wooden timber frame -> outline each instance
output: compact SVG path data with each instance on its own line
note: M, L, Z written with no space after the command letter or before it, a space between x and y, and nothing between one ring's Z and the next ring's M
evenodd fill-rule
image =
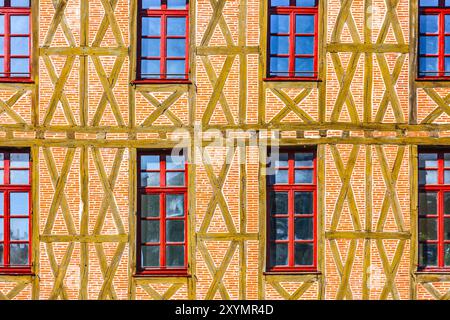
M247 45L247 0L239 0L238 42L234 41L223 13L227 0L209 0L213 13L203 35L197 33L197 1L190 2L190 84L134 84L136 68L137 0L129 0L129 44L125 41L115 16L118 0L98 0L104 11L97 35L91 40L89 36L89 14L92 1L80 0L80 43L76 42L65 13L69 0L52 0L54 15L45 36L39 39L39 0L32 0L32 72L33 83L0 83L0 90L15 91L7 101L0 101L0 113L7 113L15 124L0 124L0 146L31 147L32 169L33 275L0 275L0 282L15 283L7 294L0 293L0 299L12 299L28 288L33 299L42 298L39 277L42 257L47 254L54 282L48 299L69 298L64 280L76 245L80 248L79 298L118 299L113 280L124 252L128 250L128 299L135 299L139 289L154 299L171 299L180 289L185 288L189 299L231 298L224 281L224 275L234 255L239 254L239 299L247 299L248 243L258 242L258 299L266 298L267 289L272 288L284 299L299 299L313 288L317 299L350 299L355 297L349 284L356 250L363 250L362 299L374 298L369 284L372 257L379 254L385 280L377 299L400 298L395 280L401 259L405 259L404 250L409 246L410 299L418 299L418 287L422 287L436 299L450 299L450 292L443 294L436 289L436 283L450 282L449 274L417 274L417 169L418 145L435 146L450 145L450 138L439 134L450 130L450 124L434 122L441 114L450 114L450 95L441 98L437 89L450 88L450 82L416 81L417 24L418 0L409 1L409 44L405 41L396 10L399 0L386 0L386 13L379 34L375 35L371 26L373 0L364 0L364 25L362 37L358 32L350 9L353 0L342 0L336 23L328 36L328 1L319 1L319 81L285 82L266 81L267 14L268 0L261 0L259 5L260 41L258 46ZM249 138L227 138L226 158L239 157L239 226L234 224L222 190L231 168L229 163L222 166L217 176L205 153L201 160L213 193L202 221L198 221L196 209L196 165L194 160L198 155L194 138L196 124L203 130L214 129L224 132L228 129L255 130L259 145L259 157L265 162L268 148L275 143L281 146L317 145L318 173L318 272L307 274L265 274L266 196L265 165L259 164L259 228L257 232L248 232L246 161ZM189 165L188 169L189 273L188 277L136 277L136 151L142 148L171 148L178 145L167 137L180 128L187 129L192 141L187 145ZM79 233L76 229L65 192L69 172L76 156L79 161L81 212ZM98 174L104 194L94 230L89 232L89 162L91 158ZM258 56L258 102L257 122L247 122L248 101L247 92L248 56ZM119 213L114 189L124 158L128 158L128 229ZM364 155L365 216L360 218L351 181L355 166L360 155ZM223 89L235 60L239 60L239 98L237 115L233 115ZM75 62L79 60L79 116L74 115L63 89ZM394 88L409 54L409 113L406 121ZM123 118L113 90L125 63L128 63L128 122ZM197 68L203 66L213 91L202 116L197 115ZM326 192L327 156L336 169L342 186L334 207L327 207ZM358 62L364 59L364 103L362 117L358 112L350 89ZM104 91L93 117L89 120L89 62L93 65ZM40 212L40 170L44 164L48 172L55 192L49 212ZM94 247L100 265L103 281L97 297L88 295L90 262L89 247ZM399 172L407 162L410 175L410 211L402 211L396 189ZM375 219L372 197L374 168L380 168L386 188L379 217ZM54 87L48 107L39 104L39 67L45 68ZM373 109L374 58L379 66L386 89L377 110ZM340 282L335 295L328 294L326 284L326 258L333 260ZM230 243L221 265L215 265L206 244L209 240ZM198 294L196 270L199 256L212 277L205 294ZM424 92L436 103L436 109L420 121L417 110L419 89ZM330 111L327 115L327 77L333 71L341 86ZM216 207L220 209L229 232L219 233L207 232ZM28 123L12 107L27 93L31 98L31 117ZM142 96L154 110L140 123L136 117L136 96ZM184 122L170 109L179 98L188 96L188 119ZM315 90L318 96L316 119L301 108L301 104ZM349 207L353 231L340 231L337 225L345 204ZM56 214L61 209L69 234L57 235L52 233ZM267 119L267 95L275 96L280 102L280 111L271 119ZM101 234L107 210L112 211L116 234ZM106 171L101 149L115 150L111 172ZM117 125L100 125L107 105L111 106ZM68 125L51 124L58 104L62 107ZM57 169L52 148L66 149L61 170ZM115 57L112 73L107 75L99 57ZM116 41L116 46L102 47L101 43L109 27ZM53 36L60 27L68 46L53 46ZM226 56L222 70L217 74L211 62L212 56ZM393 212L397 231L386 231L384 227L389 210ZM103 244L109 242L117 245L112 261L106 259ZM219 28L227 44L219 46L211 44L214 31ZM222 109L227 122L213 125L211 119L217 108ZM397 240L392 261L387 256L384 240ZM54 244L68 244L60 264L55 257ZM67 58L59 76L55 69L53 55ZM385 56L388 52L398 54L393 71L389 70ZM385 146L396 147L395 158L390 167ZM396 122L382 122L390 105ZM396 43L384 43L390 26L394 32ZM282 121L291 111L301 119L295 123ZM338 146L350 147L350 157L345 162ZM345 25L353 41L345 43L340 39ZM154 124L161 115L166 115L173 125ZM339 53L348 53L351 57L347 67L342 62ZM295 283L296 289L290 293L282 286L284 282ZM340 121L341 113L346 106L351 121ZM340 252L338 241L348 242L348 252ZM159 102L154 93L170 93L167 99ZM160 284L169 285L164 293L158 292L153 286ZM319 131L318 137L305 137L305 131ZM294 98L287 93L291 89L301 90ZM146 134L159 134L158 138L139 137ZM326 226L326 214L330 214L330 227ZM410 217L409 227L403 219L408 213ZM48 214L45 225L41 225L43 214ZM44 107L46 112L41 120L40 113ZM329 70L328 59L335 69ZM108 138L119 134L120 139ZM201 140L201 146L210 142ZM89 138L76 138L84 134ZM262 136L268 130L269 137Z

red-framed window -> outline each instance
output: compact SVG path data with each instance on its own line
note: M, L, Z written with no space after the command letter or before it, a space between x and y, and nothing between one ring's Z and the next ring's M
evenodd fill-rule
M441 78L446 79L450 79L450 2L447 0L419 0L419 42L418 65L418 77L425 79L437 79Z
M138 153L138 170L139 174L138 191L138 231L137 235L138 253L137 258L138 274L187 274L187 231L187 162L184 154L173 154L169 151L149 151L143 150Z
M29 0L0 0L0 81L12 81L16 82L25 81L29 81L31 77L31 9Z
M317 190L316 165L316 153L315 149L289 150L282 150L278 153L269 154L270 163L268 169L267 185L268 229L268 247L267 271L317 271L317 259L316 255L317 247L317 210L316 206Z
M0 273L27 273L31 271L31 183L31 169L30 154L28 150L0 149Z
M318 0L269 0L269 7L268 78L279 79L309 80L317 78L318 52Z
M420 151L419 156L419 219L418 226L419 231L418 235L419 245L419 270L450 270L450 149L425 149Z
M189 13L188 0L139 0L139 8L138 43L137 80L145 80L149 81L154 80L174 81L187 80L189 67L188 62L188 53Z

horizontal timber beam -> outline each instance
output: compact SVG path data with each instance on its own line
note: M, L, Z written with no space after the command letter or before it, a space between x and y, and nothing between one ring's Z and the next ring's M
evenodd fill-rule
M40 236L40 241L48 243L57 242L73 242L92 243L115 242L128 242L128 238L129 238L127 234L111 235L50 235L44 234Z
M235 233L199 233L196 235L198 240L205 240L230 241L251 240L258 240L258 234L256 233L243 234Z
M73 55L80 56L128 56L128 48L124 47L114 47L116 48L108 47L91 47L86 46L82 47L40 47L40 55L65 55L69 56Z
M197 55L201 56L214 55L227 55L248 54L259 54L259 50L260 50L258 46L216 46L212 47L208 46L201 46L196 48L196 51Z
M331 43L327 45L327 51L335 53L344 52L353 52L374 53L409 53L409 46L400 44L374 44L352 43Z

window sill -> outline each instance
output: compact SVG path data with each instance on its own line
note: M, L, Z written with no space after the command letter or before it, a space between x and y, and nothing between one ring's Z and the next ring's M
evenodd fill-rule
M178 272L170 272L170 273L165 270L163 271L142 271L134 274L132 278L174 278L179 277L190 278L193 276L192 275L185 271L185 272L180 271Z
M262 81L269 82L311 82L318 83L316 82L321 82L323 81L315 77L311 78L291 78L273 77L267 77L262 79L264 80Z
M133 85L138 85L157 84L186 84L188 85L193 83L189 80L179 79L180 80L172 79L147 79L145 80L135 80L130 83Z
M416 275L437 275L441 274L446 275L450 275L450 268L445 268L447 269L422 269L415 272Z
M302 275L318 275L316 276L322 275L322 272L318 271L297 270L287 271L289 270L284 270L282 271L267 271L263 272L263 275L268 276L277 276L281 275L286 276L293 275L291 276Z
M0 83L14 83L23 84L21 83L28 84L33 84L35 83L32 79L28 78L0 78Z
M12 269L0 269L0 276L34 276L35 274L29 269L14 269L10 268Z
M440 82L450 82L450 77L425 77L423 78L416 78L415 81L418 82L431 82L435 81Z

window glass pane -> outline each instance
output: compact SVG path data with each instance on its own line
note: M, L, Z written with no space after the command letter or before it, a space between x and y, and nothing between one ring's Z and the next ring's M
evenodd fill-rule
M438 175L437 170L419 170L419 184L437 184L437 179Z
M159 220L142 220L141 223L141 241L144 243L152 242L157 244L160 240L160 224Z
M423 154L419 154L419 166L420 168L429 167L436 168L437 166L437 154L435 153L421 153Z
M438 16L436 15L420 15L419 22L419 27L420 33L437 33L438 31Z
M159 17L143 17L142 20L142 35L145 36L160 36L161 32L161 18Z
M313 265L313 260L314 256L313 251L314 251L313 246L313 244L309 243L296 243L295 246L295 264L298 265Z
M5 61L4 58L0 58L0 76L6 76L3 73L5 72L4 61Z
M446 7L450 6L450 0L445 0L445 5ZM436 1L437 1L438 0L436 0Z
M182 194L170 194L166 195L166 216L169 217L180 217L184 216L184 195Z
M314 54L314 37L312 36L300 36L296 37L296 46L295 53L298 54Z
M437 264L437 245L433 244L421 243L419 245L419 265L424 266L436 266Z
M296 33L299 34L310 34L314 33L315 30L314 15L296 15Z
M185 184L185 173L183 172L167 172L166 175L166 181L168 186L184 186Z
M315 7L316 5L316 0L296 0L296 6L303 7Z
M0 192L0 216L3 216L4 214L4 193L2 192Z
M142 8L145 9L159 9L161 6L161 0L142 0Z
M446 36L445 39L445 52L443 53L447 54L450 54L450 37L448 36Z
M274 176L275 180L275 184L287 184L288 182L288 170L275 170L275 174Z
M29 0L11 0L11 6L14 7L29 7L30 5Z
M422 7L429 6L438 6L439 1L437 0L420 0L419 2L420 6L424 6Z
M4 15L0 15L0 34L4 34L4 29L5 19Z
M4 219L2 218L0 218L0 241L4 241Z
M4 248L3 244L0 244L0 265L3 265L4 262L3 261L4 250L2 249Z
M270 16L270 32L280 34L280 33L284 34L288 34L289 33L290 23L289 24L290 19L289 15L282 15L274 14Z
M141 195L141 216L144 217L158 217L160 212L160 195L154 194L150 195L144 194L146 195Z
M166 223L166 240L169 242L184 242L185 221L183 220L167 220Z
M0 55L4 55L5 54L4 47L4 38L2 35L0 38Z
M167 246L166 249L166 255L167 253L166 259L166 263L168 267L180 267L184 266L184 246Z
M160 156L158 155L144 155L146 156L141 156L141 170L159 170L160 168Z
M186 18L184 17L168 17L167 20L167 35L170 36L182 36L186 35Z
M14 55L29 55L29 38L27 37L12 37L11 40L11 54Z
M288 71L289 59L287 58L271 57L270 60L270 71L271 75L280 76L289 76Z
M295 192L294 199L294 213L297 214L313 214L313 193L311 192Z
M4 170L2 169L0 169L0 184L4 184Z
M444 184L450 184L450 172L449 170L445 170L444 173Z
M28 244L11 244L10 247L10 261L11 265L17 265L15 266L22 265L28 265Z
M446 266L450 266L450 246L449 244L445 244L444 249L444 263Z
M27 170L11 170L10 173L10 180L11 184L29 184L29 171Z
M270 254L271 258L271 265L274 266L280 266L287 265L288 263L288 244L284 243L280 243L276 244L277 243L272 243L271 246Z
M313 238L314 231L313 220L312 218L295 218L295 240L312 240Z
M27 16L12 16L10 17L11 29L11 34L29 34L29 26L29 17Z
M299 183L303 184L304 183L313 183L313 170L295 170L295 183Z
M270 238L273 240L287 240L288 238L288 219L286 218L272 218L271 223L271 227Z
M167 3L168 8L171 9L185 9L187 1L185 0L168 0Z
M314 76L314 58L296 58L295 61L295 76L302 77L310 77Z
M437 76L438 64L438 58L425 57L421 57L420 59L419 57L419 70L420 76Z
M450 32L450 15L445 15L445 31L446 33Z
M0 153L0 168L4 167L4 153Z
M271 192L270 205L270 213L273 214L287 214L288 212L288 193L286 192L273 192L272 194Z
M444 239L446 240L450 240L450 218L446 218L445 220L444 227Z
M157 246L142 246L141 249L141 262L143 267L155 267L160 265L159 260L159 247Z
M143 38L142 41L141 56L146 57L159 57L160 55L160 39L151 39Z
M438 37L436 36L421 36L419 42L419 53L422 54L438 54ZM447 46L447 40L446 42L446 48Z
M29 240L29 227L28 218L12 218L10 221L10 239L14 241L15 240Z
M150 78L148 79L154 78L158 78L161 76L160 65L160 60L156 59L158 60L142 60L141 63L141 77L144 78Z
M29 75L29 59L27 58L11 58L11 76L14 77L25 77Z
M437 193L433 192L420 192L419 195L419 214L422 215L433 215L437 214Z
M270 39L270 53L273 54L288 54L289 52L289 37L287 36L271 36Z
M183 60L168 60L167 63L167 77L170 78L184 78L186 74L185 65L185 61Z
M419 219L419 240L423 241L426 240L437 240L437 220L434 218L423 218Z
M449 215L450 215L450 193L444 193L444 214Z
M158 172L142 172L141 175L141 186L149 187L154 186L159 186L160 184L160 173Z
M29 197L28 193L24 192L13 192L15 193L10 193L10 211L11 215L28 215L29 213Z
M166 168L169 170L184 170L185 168L185 157L183 156L167 156L166 161Z
M444 72L445 70L444 75L446 76L450 76L450 58L445 58L444 61Z
M289 0L271 0L271 6L289 6L290 2Z
M274 160L273 158L276 167L288 167L288 153L279 153L278 155L278 159L275 159L275 153L274 156Z
M170 57L185 57L186 51L186 43L185 39L167 39L167 56Z
M11 168L29 168L30 163L29 162L29 154L27 153L11 153L10 158L10 164Z
M295 167L313 167L314 154L312 153L295 153Z

